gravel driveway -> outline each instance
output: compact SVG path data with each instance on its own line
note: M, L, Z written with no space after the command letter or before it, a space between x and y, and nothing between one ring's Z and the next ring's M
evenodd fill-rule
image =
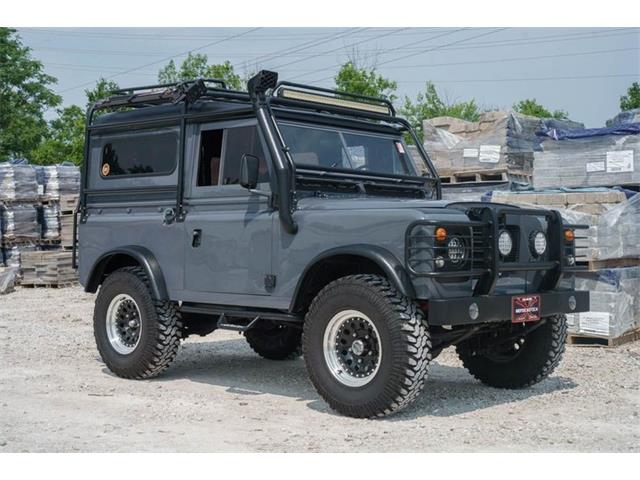
M613 349L568 347L563 361L552 377L532 388L519 391L504 391L483 386L466 373L452 350L445 351L432 366L426 390L416 403L397 415L379 420L358 420L335 415L319 397L307 379L303 360L279 362L265 360L255 355L236 332L220 332L186 340L173 367L160 378L147 381L120 380L105 369L95 349L91 324L93 297L76 288L60 289L20 289L0 300L0 452L43 451L321 451L338 452L389 451L640 451L640 342Z

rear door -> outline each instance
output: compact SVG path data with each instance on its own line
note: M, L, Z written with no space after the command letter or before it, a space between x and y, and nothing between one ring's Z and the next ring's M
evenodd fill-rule
M243 154L248 153L258 156L261 160L261 175L259 188L269 191L269 168L265 154L266 150L254 119L230 122L205 124L192 126L196 131L190 137L196 139L190 149L191 171L187 177L190 183L187 188L185 228L185 298L190 298L189 292L254 295L269 295L269 290L265 285L265 277L272 272L271 253L273 209L269 206L267 198L251 193L239 184L240 161Z

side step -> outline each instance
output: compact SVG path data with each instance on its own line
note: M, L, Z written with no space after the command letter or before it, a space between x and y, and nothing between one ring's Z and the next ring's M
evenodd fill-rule
M286 324L302 326L303 320L302 316L286 313L281 311L264 309L248 309L240 307L232 307L226 306L195 303L183 303L181 307L182 312L193 313L213 317L217 317L216 328L241 332L245 332L254 327L262 320L268 320Z

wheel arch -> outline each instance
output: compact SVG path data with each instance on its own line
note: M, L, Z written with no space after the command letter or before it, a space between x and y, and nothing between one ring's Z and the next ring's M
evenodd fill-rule
M404 267L397 257L385 248L373 245L361 244L355 244L330 249L317 255L307 266L298 280L290 306L290 312L297 312L305 309L313 298L326 284L343 276L358 273L373 273L385 276L401 294L411 298L415 298L415 290Z
M168 293L162 271L160 266L152 252L144 247L136 246L125 246L111 250L99 257L92 267L85 287L85 291L95 293L100 285L108 274L122 267L129 266L139 266L143 268L147 275L153 298L157 300L168 300Z

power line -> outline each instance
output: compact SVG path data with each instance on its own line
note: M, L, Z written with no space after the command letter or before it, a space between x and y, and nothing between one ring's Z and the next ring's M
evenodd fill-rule
M400 57L395 58L379 63L377 67L400 60L412 57L418 55L434 51L447 46L459 44L464 42L478 38L496 33L508 29L507 27L501 27L503 28L494 29L488 32L484 32L473 36L458 40L445 44L441 46L432 47L424 50L420 52L413 53ZM334 77L330 76L315 81L315 83L319 83Z
M125 70L103 78L107 79L106 80L138 70L143 68L172 60L177 56L186 55L194 51L201 50L224 42L250 33L258 30L262 27L257 27L238 34L227 37L223 39L208 43L202 46L191 49L182 53L136 67ZM61 94L89 85L91 85L95 82L88 82L57 92Z
M276 51L269 54L266 54L245 62L245 64L263 62L279 55L289 55L303 51L313 47L339 39L357 33L367 30L367 28L353 28L346 30L337 36L334 34L329 35L291 47Z
M639 73L635 73L594 75L576 76L537 77L491 79L468 79L460 80L462 79L442 80L431 80L434 84L441 83L466 83L489 82L500 82L523 81L535 81L558 80L578 80L585 79L608 78L638 77ZM423 83L423 81L416 81L411 80L407 81L401 81L398 83Z
M442 32L435 36L430 37L426 39L422 39L416 42L414 42L389 49L384 50L382 54L386 54L385 55L394 51L402 49L407 46L438 38L464 30L466 28L462 28L451 31L449 31L446 33ZM301 76L305 76L320 72L326 70L326 68L321 68L295 76L292 79L300 78ZM357 45L354 44L350 46Z

